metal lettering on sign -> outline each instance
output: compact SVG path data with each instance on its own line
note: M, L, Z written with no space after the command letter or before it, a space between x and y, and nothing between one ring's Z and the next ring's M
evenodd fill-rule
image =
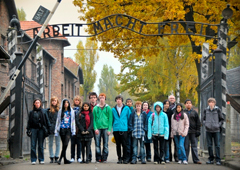
M44 23L50 12L50 11L42 6L40 6L35 14L33 18L33 20L42 25Z
M145 22L133 17L123 14L113 14L91 23L84 23L80 24L72 23L65 24L49 25L43 33L43 38L66 37L90 37L98 35L103 33L111 29L119 27L124 28L144 36L153 36L176 35L190 35L201 36L211 38L217 38L217 34L210 34L205 30L208 26L218 29L220 24L213 24L203 23L191 21L170 21L150 23L151 22ZM88 26L90 30L93 30L93 33L90 35L84 35L80 34L83 33L85 28L82 27ZM39 22L40 16L44 15L43 14L43 10L39 10L36 14L36 22ZM25 31L33 30L33 38L37 35L40 27L32 28ZM149 28L153 28L151 32L145 28ZM184 32L182 28L184 24Z

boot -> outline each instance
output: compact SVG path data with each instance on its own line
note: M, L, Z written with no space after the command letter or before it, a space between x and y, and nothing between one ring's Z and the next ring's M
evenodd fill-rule
M58 157L55 157L55 162L53 163L58 163Z
M61 158L57 161L58 165L61 165L61 161L62 157L59 157Z
M53 157L50 157L50 163L53 163Z

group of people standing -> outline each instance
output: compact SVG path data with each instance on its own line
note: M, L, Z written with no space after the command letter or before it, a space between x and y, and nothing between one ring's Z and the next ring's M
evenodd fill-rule
M31 140L31 162L34 166L37 160L36 145L38 142L38 159L40 164L44 164L44 158L43 145L44 139L48 136L50 163L57 163L60 165L63 159L64 164L70 164L76 160L80 163L88 163L92 161L92 153L91 149L92 137L95 141L95 153L96 163L106 163L109 151L108 146L109 136L112 131L116 143L117 161L118 164L136 164L139 160L143 165L147 162L151 162L152 157L151 150L151 143L153 143L154 155L153 160L154 164L163 164L168 163L174 160L180 164L188 165L188 158L191 144L192 159L194 163L201 164L198 155L197 145L200 134L201 124L198 114L192 107L192 101L188 99L184 102L185 110L181 103L176 103L174 95L170 95L166 101L153 103L153 113L148 102L135 101L135 108L133 108L133 102L129 97L124 104L123 96L119 95L115 97L116 106L112 108L105 103L106 97L105 93L100 93L99 98L95 92L90 92L89 97L89 102L82 102L80 96L74 96L73 103L71 107L69 99L62 99L61 105L57 97L52 97L50 103L50 108L46 109L42 109L42 104L40 98L33 101L33 109L30 113L27 128L27 133ZM221 111L216 105L216 101L213 97L208 99L208 107L203 111L202 123L206 129L206 136L208 145L209 159L206 164L214 164L214 157L217 165L221 165L220 154L220 130L224 120ZM71 141L71 160L66 159L66 152L68 145L70 139ZM215 157L213 154L212 139L214 139L215 147ZM60 139L62 142L62 149L60 155ZM55 154L53 151L54 138L55 140ZM172 142L174 145L174 154L172 151ZM103 147L101 151L101 140L103 143Z

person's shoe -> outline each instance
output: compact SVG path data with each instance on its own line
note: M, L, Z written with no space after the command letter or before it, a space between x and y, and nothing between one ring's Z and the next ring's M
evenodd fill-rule
M89 164L89 160L86 160L86 164Z
M197 162L193 162L196 164L201 164L203 163L199 161Z
M185 159L183 162L184 165L187 165L188 163Z
M96 163L101 163L101 159L97 160L96 159ZM88 159L88 161L89 161L89 160Z
M140 163L142 164L146 164L146 161L144 160Z
M163 161L160 163L163 165L165 165L165 162Z
M72 162L66 159L65 161L64 159L64 164L71 164Z
M77 162L78 161L80 164L82 162L81 158L78 158Z
M167 163L170 163L170 161L168 160L164 161Z
M222 162L218 161L217 160L216 165L221 165L221 163Z
M71 163L75 161L74 158L71 158L70 163L71 161Z
M151 159L147 159L147 162L151 162Z
M36 165L36 162L31 162L32 165Z
M50 157L50 163L53 163L53 157Z
M175 159L175 162L179 162L179 160L177 159Z
M183 162L180 160L179 159L178 164L181 164Z
M209 160L205 163L208 164L214 164L214 162Z
M128 162L129 161L125 160L124 159L123 164L128 164Z
M107 163L107 160L103 160L102 163Z
M58 157L55 157L55 162L53 163L58 163Z
M141 158L138 158L138 162L141 162Z
M155 160L154 164L158 164L157 160L156 162Z
M82 164L85 163L85 162L84 158L80 163Z
M138 162L136 160L132 160L131 163L132 164L136 164Z
M61 160L58 160L57 164L58 162L58 165L61 165Z
M122 164L122 160L118 160L117 164Z
M44 164L44 161L40 161L39 164Z

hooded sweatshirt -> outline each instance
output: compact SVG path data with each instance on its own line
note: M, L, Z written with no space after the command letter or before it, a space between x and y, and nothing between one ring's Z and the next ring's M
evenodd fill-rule
M65 108L60 108L62 109L59 109L56 123L55 130L55 136L58 136L60 131L60 128L62 120L61 116L62 110L63 109ZM75 135L76 131L75 120L75 113L73 109L72 110L71 105L70 108L71 122L70 126L72 135ZM61 107L63 107L63 101L66 100L69 102L69 106L70 105L70 101L67 99L63 99L61 103Z
M103 109L101 109L101 108L98 103L94 108L93 111L93 124L94 130L101 129L108 129L108 130L110 133L112 129L112 125L113 117L111 107L107 104L106 103Z
M166 114L166 113L163 112L163 103L161 102L156 102L154 105L154 113L149 117L148 122L148 139L151 139L152 137L152 135L157 135L164 136L164 138L166 141L169 137L169 127L168 118ZM160 106L161 110L158 116L156 109L156 106Z

